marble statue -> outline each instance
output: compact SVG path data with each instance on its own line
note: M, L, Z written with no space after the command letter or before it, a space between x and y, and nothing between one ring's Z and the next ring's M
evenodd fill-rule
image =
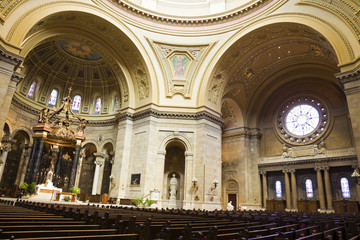
M229 201L228 205L227 206L227 210L229 211L233 211L234 210L234 206L232 205L232 201Z
M175 174L173 174L171 179L170 180L170 193L169 204L169 208L176 208L176 195L178 183L178 181Z
M175 174L173 174L171 179L170 180L170 200L172 196L176 198L177 184L177 182L178 184L177 179Z

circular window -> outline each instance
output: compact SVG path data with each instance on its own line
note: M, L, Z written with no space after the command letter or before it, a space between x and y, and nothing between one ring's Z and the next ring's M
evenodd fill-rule
M285 103L278 113L277 118L277 129L279 134L284 140L293 144L305 144L316 141L318 139L323 135L328 125L328 115L327 110L324 104L319 100L313 97L298 97Z
M314 131L317 127L319 123L319 114L318 110L313 107L313 106L305 104L304 104L299 105L294 107L287 113L285 121L285 126L289 132L295 135L300 136L305 136Z

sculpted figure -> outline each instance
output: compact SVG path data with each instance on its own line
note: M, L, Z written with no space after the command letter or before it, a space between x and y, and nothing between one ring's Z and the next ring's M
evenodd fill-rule
M170 180L170 198L176 198L177 185L178 183L177 179L175 174L173 174L171 179Z

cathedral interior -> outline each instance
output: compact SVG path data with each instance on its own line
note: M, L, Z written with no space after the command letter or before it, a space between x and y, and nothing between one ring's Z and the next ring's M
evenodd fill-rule
M1 132L0 159L0 189L3 196L14 196L22 182L42 184L52 170L51 180L55 187L68 191L72 187L79 187L85 201L91 196L106 194L117 202L156 194L157 206L190 209L226 209L230 201L235 209L259 209L301 211L342 212L345 205L358 213L360 196L360 172L359 167L360 143L360 0L117 0L29 1L8 0L0 2L0 121Z

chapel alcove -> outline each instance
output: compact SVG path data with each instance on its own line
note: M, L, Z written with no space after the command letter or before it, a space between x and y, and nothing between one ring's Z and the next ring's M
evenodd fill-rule
M163 196L163 200L168 200L170 196L170 180L174 174L177 179L178 185L176 194L177 206L182 205L182 203L178 202L184 200L184 187L185 165L185 149L182 143L175 141L168 143L166 148L165 163L164 171Z

